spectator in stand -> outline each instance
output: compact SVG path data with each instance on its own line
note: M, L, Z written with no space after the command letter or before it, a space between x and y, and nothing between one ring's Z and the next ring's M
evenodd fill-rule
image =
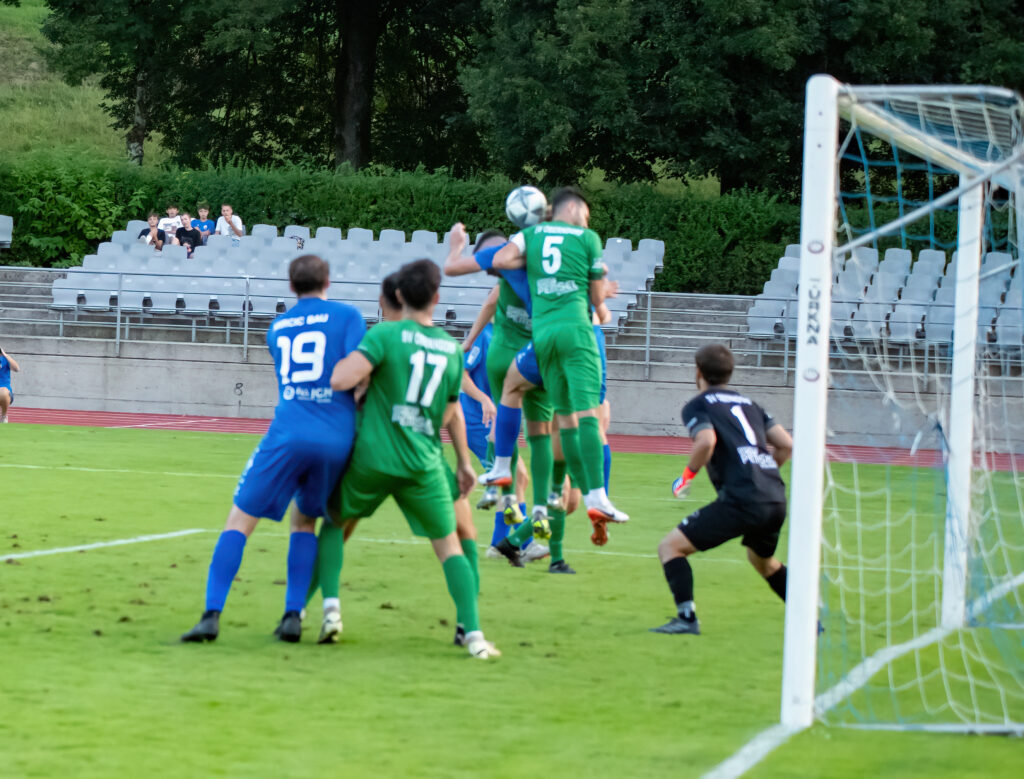
M173 236L178 228L182 227L184 223L179 213L177 204L172 203L167 206L166 211L167 215L159 220L158 227L167 234Z
M13 403L14 394L13 392L10 375L12 371L16 372L20 371L20 367L16 361L12 358L0 347L0 423L8 423L7 413L9 408Z
M233 207L229 204L223 204L221 208L221 216L217 222L215 232L219 235L227 235L232 237L232 243L237 246L239 243L239 238L245 234L244 226L240 217L233 213Z
M202 243L205 245L209 236L215 231L215 222L209 218L209 205L204 202L197 205L197 209L198 215L198 219L191 219L191 226L200 231L202 238Z
M158 251L162 249L166 239L166 232L158 227L159 217L156 212L150 212L148 219L148 227L142 229L139 234L138 238Z
M187 257L191 258L196 247L202 245L203 241L202 235L199 230L192 226L192 221L188 212L182 212L181 216L183 225L176 230L174 238L174 244L185 246L187 251Z

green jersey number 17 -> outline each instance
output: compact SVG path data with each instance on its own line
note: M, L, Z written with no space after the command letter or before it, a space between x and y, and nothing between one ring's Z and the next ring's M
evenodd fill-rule
M406 403L417 404L426 407L431 405L444 374L448 361L445 355L432 353L428 354L424 349L412 354L409 359L412 369L405 397ZM421 395L426 365L431 366L432 372Z

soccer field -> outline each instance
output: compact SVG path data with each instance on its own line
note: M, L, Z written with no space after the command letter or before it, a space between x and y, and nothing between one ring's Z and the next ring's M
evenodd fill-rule
M683 464L680 457L616 454L611 493L632 518L601 551L589 544L589 527L580 513L569 518L565 555L578 576L550 576L542 563L519 570L481 556L481 612L486 632L505 654L494 662L475 662L451 644L454 614L430 546L413 538L392 503L361 525L346 549L342 596L345 633L337 646L316 646L319 605L315 600L302 644L278 644L270 635L283 609L287 529L265 522L252 538L214 645L180 645L176 639L202 612L207 564L237 477L258 438L246 435L11 424L0 431L0 507L3 564L0 603L3 609L0 744L3 776L364 776L522 776L527 775L700 776L777 720L784 607L751 569L736 541L693 560L703 636L659 636L646 631L669 617L673 606L654 553L658 539L687 511L712 497L703 474L684 505L670 498L668 486ZM784 745L751 772L751 776L1020 776L1024 770L1024 744L1013 738L865 732L817 726ZM190 530L199 532L46 555L33 553ZM490 538L491 516L477 511L481 546Z

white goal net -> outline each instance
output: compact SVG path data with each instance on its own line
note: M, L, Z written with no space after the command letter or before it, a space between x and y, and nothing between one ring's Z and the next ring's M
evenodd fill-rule
M1022 373L1022 283L1019 251L1024 182L1024 104L1014 92L986 87L856 87L818 76L808 84L798 309L794 463L792 480L783 722L804 727L814 718L854 727L1024 733L1024 388Z

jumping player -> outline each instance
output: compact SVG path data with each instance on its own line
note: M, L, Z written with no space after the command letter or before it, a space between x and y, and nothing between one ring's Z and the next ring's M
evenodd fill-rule
M14 395L11 380L11 372L20 372L20 365L12 358L0 347L0 423L8 423L8 417L7 413L9 408L13 403Z
M753 401L727 387L735 363L730 349L718 343L702 347L695 355L698 395L686 404L681 415L694 444L687 468L672 486L676 497L684 497L697 473L706 465L709 477L717 492L717 500L691 514L661 540L657 552L677 608L677 615L664 625L650 630L658 633L699 635L700 631L693 600L693 574L687 556L710 549L740 536L751 564L781 599L786 600L786 568L774 556L786 512L785 486L778 470L791 454L792 439L788 432Z
M276 632L280 639L294 643L301 637L301 613L317 557L316 518L325 513L327 498L349 458L355 433L356 407L352 392L333 390L329 385L332 368L358 345L366 330L363 318L353 306L326 300L329 283L329 265L316 255L302 255L289 265L290 286L299 301L270 325L267 337L279 384L279 399L273 422L243 471L226 524L216 544L208 573L205 611L199 623L180 638L186 642L212 641L218 637L220 615L243 556L245 544L262 516L279 522L294 497L288 558L285 613Z
M414 534L428 537L444 572L449 591L456 606L458 623L465 628L464 642L473 657L484 659L501 654L485 639L479 623L476 578L457 537L450 481L445 471L439 430L457 414L459 390L463 373L462 352L457 342L441 329L433 326L433 311L439 299L440 271L431 260L420 260L404 265L399 272L397 296L402 304L402 320L382 323L370 330L357 349L335 367L331 383L334 390L352 389L369 377L370 382L352 462L342 482L338 512L343 521L371 516L388 495L394 496ZM467 448L459 453L458 480L464 494L476 483Z
M600 360L590 317L590 305L601 306L607 292L600 239L589 227L589 205L578 191L566 187L552 197L552 221L539 224L516 234L495 256L493 266L499 269L526 268L533 308L533 340L545 386L553 401L563 450L570 471L582 489L589 516L596 529L605 522L626 522L630 517L613 506L604 487L603 470L603 447L598 416L601 380Z

